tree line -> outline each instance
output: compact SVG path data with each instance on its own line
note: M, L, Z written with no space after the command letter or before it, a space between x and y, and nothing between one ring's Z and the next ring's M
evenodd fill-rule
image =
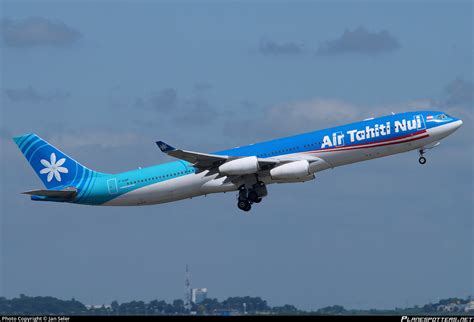
M378 310L374 309L366 310L348 310L339 305L328 306L314 311L306 311L297 309L294 305L287 304L282 306L269 306L266 301L258 297L230 297L222 301L209 298L198 304L192 304L191 309L186 309L184 302L180 298L169 303L162 300L153 300L147 303L143 301L133 301L121 303L114 301L109 305L95 306L87 306L73 298L69 300L64 300L48 296L40 296L32 297L22 294L17 298L8 299L0 296L0 314L5 315L186 315L190 314L203 315L236 315L245 314L254 315L258 314L277 315L342 315L393 314L397 315L408 314L433 314L440 313L439 308L451 303L464 304L468 303L470 299L451 298L441 300L437 303L407 308L398 308L387 310Z

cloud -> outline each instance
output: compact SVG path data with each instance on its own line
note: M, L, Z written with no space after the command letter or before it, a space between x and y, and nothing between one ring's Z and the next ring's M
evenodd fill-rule
M136 108L141 109L145 107L145 102L143 98L139 97L137 97L134 102L133 105Z
M251 128L253 132L252 139L263 140L306 132L352 122L368 117L363 111L362 107L339 99L331 98L314 98L306 100L286 102L274 105L264 108L262 116L258 117L244 118L236 116L232 120L228 120L225 124L225 134L231 137L236 135L240 136L244 135L248 132L241 129ZM244 115L255 115L252 113L247 113ZM258 136L255 138L255 132Z
M59 21L53 21L40 17L29 17L22 20L17 20L5 18L1 20L1 35L4 43L10 47L35 47L39 46L62 47L70 45L78 41L82 36L79 31L66 25Z
M212 89L212 85L208 83L204 82L199 82L194 85L195 90L200 91L206 91Z
M190 99L186 101L182 104L180 113L176 114L175 120L178 122L183 122L187 124L193 124L198 126L203 124L207 124L213 121L217 118L218 114L216 109L206 99L202 98L195 97Z
M468 107L472 109L474 102L474 86L473 82L464 80L459 77L448 84L445 89L444 92L443 106L453 106Z
M167 88L162 90L157 93L152 95L149 99L151 107L156 110L161 111L168 111L173 110L177 108L178 102L177 91L171 88ZM139 105L140 103L139 99L135 102Z
M270 56L271 55L296 55L304 53L305 51L304 47L293 42L280 43L270 40L261 40L259 44L259 48L258 49L261 54Z
M52 91L46 94L42 94L35 89L31 85L26 88L14 89L4 89L4 94L10 101L15 102L49 102L57 100L62 100L70 97L70 93L58 90Z
M362 105L335 98L314 98L308 100L296 101L279 104L270 107L265 111L266 118L272 127L288 133L294 133L310 131L331 126L336 126L359 121L372 117L378 117L391 114L392 112L396 113L414 110L427 109L431 108L433 104L430 100L418 100L381 106Z
M370 32L362 26L361 26L352 31L346 30L340 38L334 40L330 40L325 42L319 46L317 53L323 55L333 55L349 53L376 54L393 51L399 49L400 47L399 41L387 31L385 30L378 32Z
M410 111L435 109L436 101L428 99L415 100L377 106L357 104L336 98L325 98L318 97L306 100L294 101L281 103L264 108L262 117L256 118L241 118L225 122L225 129L224 133L229 136L239 135L242 136L247 131L242 131L242 128L252 128L254 132L257 131L258 139L269 139L273 137L277 137L297 134L359 121L368 118L381 116ZM457 115L455 112L451 115Z
M471 106L465 105L464 107L460 105L444 106L437 99L418 99L381 105L358 104L335 98L317 98L312 99L286 102L264 108L260 117L254 117L234 115L233 119L229 118L220 122L224 125L223 134L235 145L247 144L249 140L256 142L308 132L360 121L368 118L385 116L394 113L427 110L443 111L456 118L460 118L465 122L462 131L472 134L474 119ZM454 144L470 146L471 135L465 135L458 137ZM456 82L452 82L447 88L465 88ZM458 96L463 98L463 102L468 101L465 94ZM246 131L242 129L252 129L252 131Z
M290 131L313 130L318 127L330 124L336 125L341 123L354 121L360 118L362 113L361 108L357 106L339 99L327 98L316 98L308 100L283 103L271 107L267 109L266 115L269 122L275 125L279 124L280 129Z
M428 98L397 102L383 105L357 104L342 100L331 98L314 98L314 99L284 103L267 108L265 114L271 126L278 128L281 131L294 132L309 131L330 126L335 126L360 121L367 118L384 116L393 113L400 113L412 111L428 110L443 111L453 116L472 120L472 113L468 109L457 106L444 106L440 107L438 100Z
M143 112L139 114L142 118L135 123L145 126L150 123L149 120L157 117L156 112L159 112L159 117L165 117L170 120L174 120L187 125L193 125L200 126L204 124L208 124L216 119L219 114L217 110L211 102L201 92L210 87L207 85L194 96L188 98L179 96L177 90L172 88L166 88L147 96L130 98L116 97L111 97L111 106L114 108L126 108L130 106Z
M115 148L133 145L141 141L140 137L136 133L128 132L122 132L114 130L98 130L90 129L86 131L82 130L74 130L68 129L67 132L60 133L54 132L55 134L48 138L51 142L55 142L55 145L62 147L74 148L78 148L86 146L98 146L102 148Z

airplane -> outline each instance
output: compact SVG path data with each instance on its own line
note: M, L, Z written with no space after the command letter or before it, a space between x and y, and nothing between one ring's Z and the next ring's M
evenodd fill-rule
M295 183L313 180L318 172L340 166L414 150L418 151L420 164L426 164L425 152L439 145L440 140L453 133L463 124L462 120L437 111L416 111L389 115L377 118L371 118L354 123L211 153L195 152L176 148L162 141L155 142L159 149L177 161L115 174L97 172L82 165L35 134L18 136L13 139L47 189L24 191L33 200L107 206L133 206L159 204L215 193L237 191L237 207L246 212L268 195L267 185L275 183Z

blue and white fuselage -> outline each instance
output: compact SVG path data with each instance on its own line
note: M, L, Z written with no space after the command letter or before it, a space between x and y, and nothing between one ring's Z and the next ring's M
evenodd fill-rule
M251 204L260 202L267 194L266 186L273 183L285 183L309 181L315 178L315 173L330 168L413 150L418 150L420 154L420 163L424 164L427 160L422 156L426 150L462 126L462 121L441 112L431 111L419 111L391 115L350 124L212 153L209 154L176 149L161 141L156 142L162 151L181 160L117 174L105 174L88 169L34 134L25 135L14 138L21 151L45 185L47 189L27 191L33 200L54 201L92 205L121 206L149 205L175 201L212 193L238 191L239 209L250 211Z

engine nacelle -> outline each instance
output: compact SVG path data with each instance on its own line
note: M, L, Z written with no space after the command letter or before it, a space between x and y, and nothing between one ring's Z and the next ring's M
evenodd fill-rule
M256 173L259 170L257 157L253 156L249 156L251 157L246 157L230 161L223 164L218 168L220 173L226 175L243 175Z
M293 179L279 180L275 180L273 181L280 184L289 183L300 183L316 179L314 174L312 174L304 177Z
M273 180L289 180L298 179L310 176L312 173L310 172L309 163L307 160L299 160L278 166L270 170L270 175Z

